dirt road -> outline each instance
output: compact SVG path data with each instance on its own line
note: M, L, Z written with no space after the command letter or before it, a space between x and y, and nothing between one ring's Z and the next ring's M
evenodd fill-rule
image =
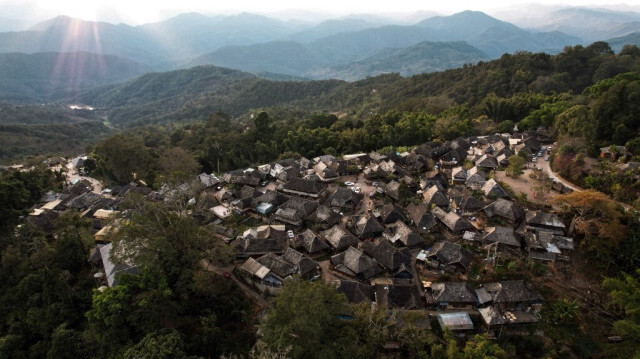
M95 193L100 194L103 188L102 183L96 179L89 177L85 176L81 176L78 171L73 165L71 159L65 166L67 170L66 174L68 182L72 183L76 180L86 180L90 182L92 186L92 191Z
M550 167L550 165L549 161L544 161L542 160L538 162L538 167L542 169L551 179L561 183L565 186L575 191L582 191L583 189L562 178L561 176L557 175L553 171Z

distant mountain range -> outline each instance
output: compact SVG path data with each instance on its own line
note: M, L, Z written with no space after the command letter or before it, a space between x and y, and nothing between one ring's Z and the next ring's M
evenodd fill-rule
M638 43L638 36L633 34L640 31L640 14L616 12L598 9L569 8L552 11L537 22L522 19L517 26L476 11L466 11L449 16L433 16L411 25L394 25L383 19L356 17L329 20L313 25L284 21L247 13L230 16L207 16L196 13L183 14L161 22L135 26L85 21L62 16L39 23L26 31L0 32L0 91L4 97L60 98L58 92L69 93L92 86L127 80L146 72L182 69L200 65L214 65L277 77L281 75L313 79L342 79L351 81L390 72L398 73L404 76L447 69L500 57L504 53L523 51L557 53L565 47L600 40L614 39L616 49L621 49L625 42Z

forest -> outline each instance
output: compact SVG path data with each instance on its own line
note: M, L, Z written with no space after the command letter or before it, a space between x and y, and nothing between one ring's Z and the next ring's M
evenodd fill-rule
M595 275L602 278L610 296L615 328L640 336L639 298L640 226L636 217L620 214L616 200L640 209L638 182L631 173L620 177L612 169L616 161L604 162L601 172L581 173L579 164L587 156L598 156L600 147L625 146L633 162L640 156L640 49L629 45L616 55L604 42L567 48L558 55L519 53L449 71L403 78L393 73L351 83L340 81L272 81L231 70L203 67L166 74L150 74L129 82L80 94L76 97L107 112L111 129L94 112L75 124L61 109L41 116L42 122L20 124L22 113L38 110L30 105L13 109L16 120L3 129L18 141L37 142L27 135L41 126L62 133L52 141L65 143L66 148L44 147L52 153L87 150L97 165L90 175L104 181L107 186L125 185L135 181L156 189L203 172L217 174L283 159L375 151L383 153L401 152L427 142L443 143L461 137L543 129L559 142L550 162L560 174L599 194L563 198L557 203L573 209L564 214L584 218L585 253L593 257ZM210 240L216 228L202 224L179 203L165 204L131 194L120 206L127 224L113 238L115 248L135 245L144 249L129 258L124 255L117 260L142 262L138 275L120 274L118 286L104 291L97 290L88 258L94 243L90 221L74 213L58 217L52 232L45 232L21 220L46 191L62 189L63 173L44 168L39 157L29 159L34 168L28 171L3 170L0 177L0 358L111 358L288 357L303 358L382 357L386 341L397 342L404 357L419 358L546 357L541 340L506 337L496 343L479 334L460 344L449 332L435 334L422 328L411 316L389 318L383 313L356 306L349 321L341 320L347 299L321 281L311 283L295 279L288 281L260 326L261 340L256 340L256 307L233 282L202 267L202 261L225 266L235 258L232 248ZM579 324L579 308L561 300L552 304L549 315L556 321L544 328L560 336L573 336L574 352L592 353ZM617 357L630 357L635 343L632 339ZM21 155L36 155L30 146Z

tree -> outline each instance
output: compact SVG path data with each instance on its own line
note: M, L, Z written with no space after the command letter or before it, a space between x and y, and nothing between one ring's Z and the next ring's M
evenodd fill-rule
M625 234L626 228L621 221L623 214L620 210L618 203L602 193L594 190L585 190L557 196L553 200L555 204L561 205L564 211L574 214L576 223L576 229L586 236L600 236L608 239L614 242L618 242Z
M602 282L605 289L609 290L614 303L620 306L623 310L627 318L615 322L614 326L617 331L631 340L639 344L636 348L634 358L640 357L640 269L636 269L635 274L621 273L623 278L607 278Z
M350 341L342 334L346 324L338 317L346 311L346 297L342 294L337 293L335 289L321 281L310 282L294 278L284 282L280 292L273 302L273 308L261 325L264 341L273 349L292 347L290 353L293 358L336 358L341 357L342 347Z
M513 155L508 158L509 164L505 171L507 176L516 178L524 173L524 166L527 161L518 155Z
M124 359L186 359L188 358L183 348L184 344L178 332L174 330L165 329L155 332L149 333L138 343L126 351L123 356Z
M576 300L571 301L565 298L566 299L557 300L552 304L551 308L550 319L555 322L561 324L574 324L577 319L581 316L580 307Z

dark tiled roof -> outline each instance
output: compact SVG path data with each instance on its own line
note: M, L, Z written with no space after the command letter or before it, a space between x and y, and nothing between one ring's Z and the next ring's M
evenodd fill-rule
M347 280L340 280L338 285L336 289L339 293L344 293L350 303L358 303L365 302L369 303L374 301L374 288L370 285L361 283L357 281Z
M426 257L432 258L436 258L438 262L446 266L458 263L467 270L471 264L473 257L472 253L458 245L445 240L446 241L440 241L434 244Z
M385 228L374 218L367 214L360 217L356 224L357 236L362 239L367 238L372 238L381 235Z
M511 201L500 198L483 209L488 217L499 216L508 220L515 223L520 221L525 217L525 213L522 208Z
M497 242L506 245L514 247L521 247L521 241L516 235L512 227L497 226L489 230L487 234L483 238L483 240L489 242Z
M268 268L272 272L281 278L285 278L296 273L295 266L288 262L273 253L269 253L257 259L257 262Z
M309 180L301 179L297 178L293 178L282 187L286 190L298 192L305 193L313 195L318 195L325 190L326 186L322 183Z
M306 229L303 233L299 235L297 240L299 241L300 247L304 248L307 252L311 254L316 253L329 248L329 245L327 244L314 233L310 229Z
M335 250L342 250L350 246L357 246L358 242L359 242L357 238L348 231L340 226L338 224L327 230L319 233L324 239L328 241Z
M396 221L400 220L404 222L408 222L408 218L405 215L403 210L399 207L391 203L384 205L380 210L381 218L383 223L387 224L396 222Z
M354 192L349 188L339 187L334 193L329 196L326 203L331 206L335 207L346 208L354 208L358 206L362 200L363 196L362 194L358 194Z
M378 305L382 305L386 304L387 308L396 308L409 310L423 307L417 287L413 285L376 284L374 288Z
M442 302L453 303L463 303L474 304L477 302L477 298L474 292L470 290L466 282L446 282L442 283L433 283L431 286L431 295L427 295L427 302L434 304Z
M543 300L542 296L535 290L531 284L522 280L509 280L511 281L506 281L487 283L483 286L488 293L492 295L493 301L496 303L507 303L530 302L537 302Z
M362 248L366 254L370 256L380 263L388 270L393 272L403 264L410 265L412 260L412 256L410 252L407 248L400 250L395 247L385 240L382 240L377 246L371 242L363 242Z

